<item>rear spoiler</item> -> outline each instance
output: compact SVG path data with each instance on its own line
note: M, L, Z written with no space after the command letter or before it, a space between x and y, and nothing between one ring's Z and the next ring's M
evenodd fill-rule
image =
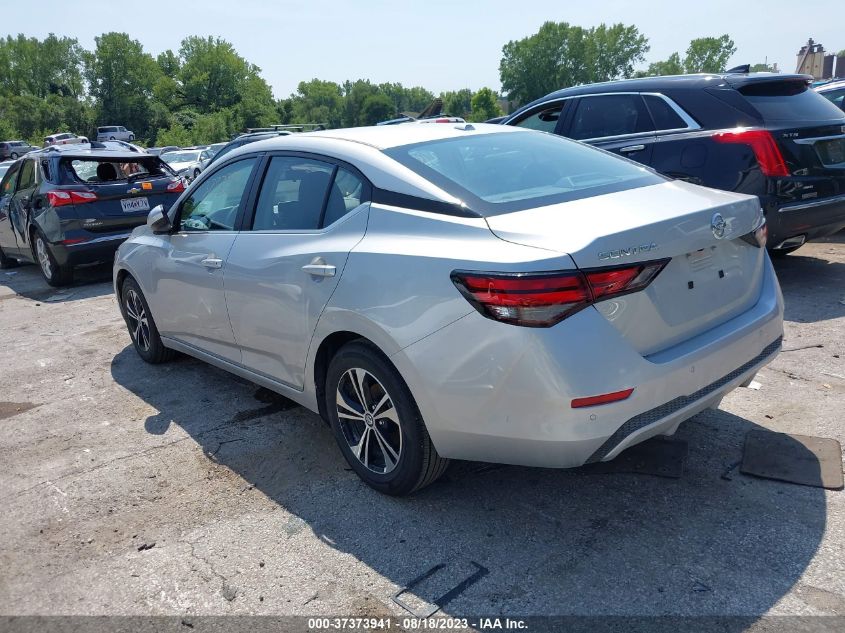
M773 83L794 83L799 82L809 86L814 79L811 75L803 74L760 73L746 73L740 72L732 73L730 72L724 76L725 81L733 88L738 89L752 84Z

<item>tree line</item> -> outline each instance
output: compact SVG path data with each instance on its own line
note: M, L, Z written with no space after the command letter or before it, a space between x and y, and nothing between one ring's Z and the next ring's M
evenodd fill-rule
M44 136L63 130L93 137L99 125L123 125L134 131L139 142L151 145L188 145L225 140L247 128L274 124L321 123L329 127L368 125L408 112L421 112L436 96L423 86L406 87L399 83L374 83L366 79L335 82L316 79L300 82L295 93L277 100L258 67L241 57L230 43L222 38L191 36L184 39L177 50L167 50L155 57L126 33L110 32L96 38L93 51L83 48L76 39L51 34L42 40L21 34L0 39L0 139L25 139L38 145ZM546 22L534 35L505 44L499 68L502 89L512 103L526 103L559 88L632 76L722 71L736 47L728 35L692 40L683 59L676 52L664 61L652 63L646 71L635 71L650 48L647 38L633 25L616 24L585 28L564 23ZM486 87L474 92L468 89L440 93L445 113L479 122L502 114L498 93Z

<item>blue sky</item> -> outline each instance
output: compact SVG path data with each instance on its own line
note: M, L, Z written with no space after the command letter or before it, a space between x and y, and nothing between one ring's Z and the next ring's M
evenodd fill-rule
M154 55L168 48L176 50L185 35L217 35L229 40L241 55L258 66L278 97L285 97L295 90L298 82L316 77L340 82L345 79L368 78L376 82L398 81L407 86L421 85L437 92L462 88L500 87L498 69L503 44L530 35L546 20L563 21L586 27L604 23L635 24L652 44L646 62L664 59L674 51L684 52L691 38L729 33L739 48L731 63L777 62L784 71L794 71L797 49L811 36L832 52L845 49L845 6L841 0L816 0L808 4L781 0L753 1L719 0L691 3L675 0L545 2L489 0L482 1L324 0L281 1L239 0L198 0L156 4L94 0L40 0L36 3L6 0L0 33L45 37L49 32L77 38L84 47L93 48L95 35L112 30L127 32Z

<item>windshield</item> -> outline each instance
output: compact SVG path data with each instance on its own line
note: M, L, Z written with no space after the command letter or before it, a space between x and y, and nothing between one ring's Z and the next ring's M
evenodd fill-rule
M168 152L161 155L161 159L169 163L174 163L195 162L199 160L200 151L175 151L171 152Z
M472 209L484 215L493 215L547 205L660 183L666 180L645 167L594 148L550 134L526 131L513 133L494 133L433 141L387 149L386 154L461 200Z

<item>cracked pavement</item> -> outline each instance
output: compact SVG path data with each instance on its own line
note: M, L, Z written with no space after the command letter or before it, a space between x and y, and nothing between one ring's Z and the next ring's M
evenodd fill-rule
M439 483L407 499L386 498L365 487L346 466L327 427L313 413L268 400L257 386L184 356L165 366L147 366L134 354L111 291L108 267L81 270L77 284L61 292L46 286L32 265L0 273L0 323L3 329L0 461L0 614L209 615L213 614L404 615L389 597L402 586L440 561L477 561L490 571L447 605L445 613L681 615L845 614L845 493L747 477L729 468L741 459L744 434L755 427L845 440L841 415L845 404L845 232L775 262L786 300L785 353L756 377L761 389L740 389L726 397L719 411L706 411L681 426L677 436L689 442L685 471L680 479L581 470L561 471L456 463Z

